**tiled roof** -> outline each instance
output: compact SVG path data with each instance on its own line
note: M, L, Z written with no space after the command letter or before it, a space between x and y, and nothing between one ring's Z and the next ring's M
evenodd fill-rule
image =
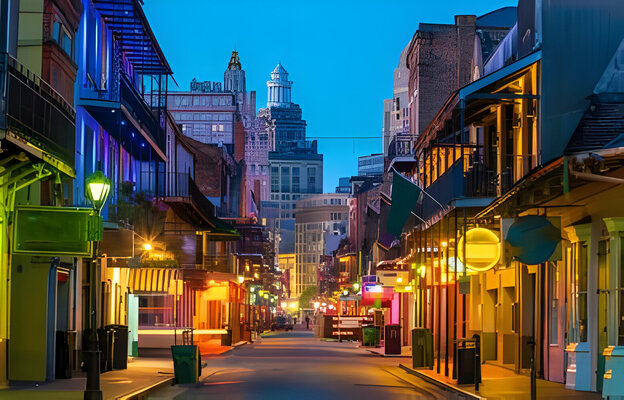
M617 147L621 140L616 140L620 135L624 135L624 102L613 103L593 102L584 114L571 139L566 149L566 154L595 150L612 147Z

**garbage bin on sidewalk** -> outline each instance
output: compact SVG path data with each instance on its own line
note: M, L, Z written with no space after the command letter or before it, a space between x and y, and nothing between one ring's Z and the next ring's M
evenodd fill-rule
M221 335L221 346L232 346L232 329L227 329L227 333Z
M413 368L418 368L427 367L431 369L433 368L433 337L430 329L422 328L416 328L412 330L412 360Z
M378 346L380 342L380 332L378 327L371 325L366 326L362 326L362 346Z
M109 325L105 327L111 331L113 347L112 348L112 360L110 361L113 369L127 369L128 349L128 327L124 325Z
M197 345L173 345L171 347L174 366L174 375L176 384L182 384L197 383L201 374L201 356Z
M481 383L481 373L480 350L478 335L477 338L473 337L472 339L458 339L457 342L456 352L457 368L457 384L474 384L477 382Z
M56 331L55 377L57 379L72 379L72 370L71 361L72 351L70 344L69 332L65 331Z
M385 354L401 354L401 337L400 332L401 326L397 324L392 325L385 325L385 339L384 344L385 350Z

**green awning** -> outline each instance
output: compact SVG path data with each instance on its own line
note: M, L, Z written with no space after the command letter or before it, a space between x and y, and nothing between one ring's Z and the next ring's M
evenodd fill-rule
M204 232L207 237L209 241L236 241L240 239L240 233L232 226L226 222L215 216L210 218L210 223L214 227Z

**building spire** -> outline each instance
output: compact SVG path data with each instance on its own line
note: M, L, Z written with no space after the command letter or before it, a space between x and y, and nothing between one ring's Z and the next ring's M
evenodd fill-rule
M242 69L238 54L238 53L236 50L232 51L232 55L228 65L228 69L231 70L240 70Z

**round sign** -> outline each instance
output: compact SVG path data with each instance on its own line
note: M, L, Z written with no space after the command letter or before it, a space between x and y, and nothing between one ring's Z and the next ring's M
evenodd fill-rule
M497 264L501 256L500 242L496 234L490 230L483 228L474 228L467 231L465 235L458 241L458 253L460 261L469 269L474 271L481 272L489 270Z

